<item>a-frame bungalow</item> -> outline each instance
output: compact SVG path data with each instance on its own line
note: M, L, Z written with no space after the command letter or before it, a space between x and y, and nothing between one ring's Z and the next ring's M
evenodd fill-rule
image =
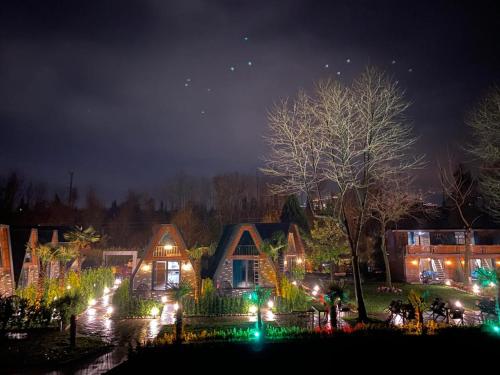
M291 274L294 267L305 268L305 249L297 225L289 223L245 223L234 225L227 225L224 229L208 271L204 276L211 279L218 290L223 294L239 295L258 286L275 289L277 285L277 272L287 275ZM277 264L272 261L262 250L263 243L272 239L278 233L282 233L286 242L286 246L280 253Z
M196 278L193 267L188 256L186 246L181 234L176 226L171 224L162 224L155 230L152 238L145 251L132 276L132 280L131 287L134 293L143 297L159 299L163 296L168 294L169 290L179 285L181 281L186 281L190 283L194 290L196 286Z

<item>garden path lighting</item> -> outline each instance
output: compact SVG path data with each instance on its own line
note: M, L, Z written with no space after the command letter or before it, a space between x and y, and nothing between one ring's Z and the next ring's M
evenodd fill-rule
M313 290L312 293L313 296L316 296L318 292L315 290Z
M269 300L267 304L268 308L272 309L274 306L274 302L271 300Z
M120 285L122 281L120 278L116 278L114 281L114 285Z
M492 281L489 283L490 288L491 287L495 287L496 284Z
M318 285L316 284L313 289L317 292L318 290L319 292L319 288L320 289Z
M173 306L174 311L177 311L179 308L179 304L176 302Z
M96 300L93 298L89 300L88 305L90 306L94 306L96 304Z
M154 306L151 310L151 314L153 318L157 318L155 317L159 314L159 310L158 307Z
M445 283L445 285L450 286L451 286L451 281L450 280L446 280Z
M472 288L473 293L475 294L479 294L480 292L480 287L476 284L474 284Z
M67 285L66 289L69 290L71 289L71 286L69 285Z
M463 306L460 301L457 300L455 303L455 306L458 308L462 308Z
M293 285L297 286L297 281L293 281L292 283Z
M111 306L109 306L106 311L107 314L110 315L113 313L113 307Z
M162 296L161 298L161 302L165 304L167 301L167 296Z
M108 294L110 291L111 290L107 287L105 287L104 290L104 294Z
M255 314L257 311L257 306L253 305L252 304L249 308L249 312L252 314Z
M87 314L90 316L95 316L96 312L97 311L93 308L89 308L87 311Z

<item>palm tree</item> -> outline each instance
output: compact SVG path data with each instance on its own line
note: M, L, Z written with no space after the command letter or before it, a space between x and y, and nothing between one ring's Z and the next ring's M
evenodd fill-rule
M172 294L173 300L177 303L178 307L176 311L175 330L175 342L179 344L183 342L183 299L192 292L192 287L190 283L186 281L182 281L177 285L170 285L168 286Z
M212 256L215 251L215 247L213 244L209 246L202 246L200 247L196 245L190 249L187 249L186 251L191 262L195 273L196 283L194 288L195 298L197 300L201 294L201 262L204 255Z
M72 246L60 245L55 248L53 258L59 262L59 286L62 291L64 291L64 283L66 271L66 266L67 262L75 258L78 254L77 249Z
M268 289L263 288L258 285L254 288L256 289L251 293L250 298L252 302L256 304L257 310L257 328L260 333L263 325L262 322L261 309L269 298L270 296L271 291Z
M280 257L282 250L286 248L287 242L285 236L283 232L275 232L272 236L270 240L264 240L261 247L261 251L268 256L272 263L275 270L276 276L276 292L277 296L281 296L282 274L280 264Z
M54 255L55 251L53 246L49 244L38 244L37 246L31 247L29 244L27 250L32 252L32 254L38 258L38 271L37 290L37 294L36 298L39 302L42 298L44 293L44 283L45 285L46 272L48 264L54 260Z
M91 244L99 242L101 239L101 235L97 233L95 229L91 226L85 229L81 226L76 226L73 230L64 234L64 238L69 242L71 242L74 246L76 251L78 271L79 273L81 270L81 251L89 247Z
M326 288L326 297L325 299L328 304L330 308L330 318L332 327L336 328L338 324L337 317L337 310L338 304L346 299L345 290L345 283L343 279L338 281L332 281Z

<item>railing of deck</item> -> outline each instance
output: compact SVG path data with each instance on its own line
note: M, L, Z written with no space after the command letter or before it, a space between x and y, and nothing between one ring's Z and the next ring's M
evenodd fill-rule
M180 251L178 247L179 246L164 246L158 245L160 246L156 246L154 251L153 254L154 257L164 257L175 256L180 255Z
M463 254L465 251L465 245L407 245L407 254L411 254L415 255L422 254ZM500 245L471 245L472 250L472 254L495 254L500 255Z

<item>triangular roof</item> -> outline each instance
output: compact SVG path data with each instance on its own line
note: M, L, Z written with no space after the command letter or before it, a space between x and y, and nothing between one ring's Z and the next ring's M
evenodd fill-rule
M248 230L254 241L260 253L260 244L264 241L270 240L276 232L282 232L286 239L288 235L296 225L289 223L242 223L240 224L233 224L225 226L217 247L211 261L208 269L201 277L215 279L217 276L221 265L224 259L230 255L229 252L233 245L236 246L245 230ZM241 233L239 237L237 233Z

